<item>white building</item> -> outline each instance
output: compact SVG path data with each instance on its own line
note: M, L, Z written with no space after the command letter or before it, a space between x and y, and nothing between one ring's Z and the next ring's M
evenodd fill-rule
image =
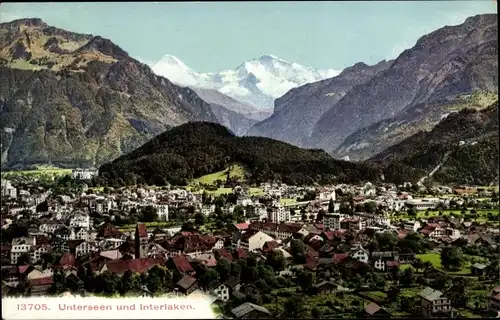
M11 264L15 265L17 262L19 257L23 254L29 254L36 244L36 237L20 237L22 238L17 238L13 239L12 243L11 252Z
M98 247L94 244L89 242L83 242L75 247L75 257L85 256L86 255L92 252L94 252L98 251Z
M1 193L2 197L11 198L16 198L17 196L17 189L14 187L12 185L10 181L5 179L2 179L1 182Z
M90 217L88 214L84 213L77 213L77 214L73 216L70 220L70 227L79 227L87 229L87 230L90 229L91 221L90 222Z
M405 221L404 224L404 229L406 230L413 231L415 232L421 228L421 225L419 221Z
M414 207L418 210L420 210L435 209L439 202L440 202L439 198L420 198L422 199L417 199L407 200L406 205L410 207Z
M251 230L246 232L239 241L239 242L238 246L247 250L250 252L254 252L262 248L266 242L275 240L272 237L260 231Z
M323 220L324 228L327 229L332 230L336 230L341 229L341 224L342 218L340 214L325 214Z
M287 222L291 220L290 215L290 211L285 209L283 206L279 205L274 205L269 208L268 213L268 218L271 222L276 223Z
M98 175L98 170L93 168L84 169L78 168L72 170L71 177L76 180L90 180L94 177Z

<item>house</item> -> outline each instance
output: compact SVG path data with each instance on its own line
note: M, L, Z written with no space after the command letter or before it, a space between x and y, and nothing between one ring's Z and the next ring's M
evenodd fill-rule
M265 243L274 240L271 236L268 235L263 232L255 230L249 230L243 234L239 241L238 246L249 251L250 252L254 252L262 249Z
M177 291L187 296L188 295L197 289L198 289L199 285L197 279L189 275L185 275L182 279L177 282L176 287Z
M430 238L430 239L437 240L444 236L446 234L446 230L437 224L435 223L430 223L432 224L428 224L419 232L426 236Z
M214 292L218 298L219 299L224 302L229 300L230 298L234 292L239 290L241 286L240 278L236 277L231 277L215 289Z
M314 287L317 293L319 294L323 294L330 293L336 290L337 289L337 285L329 281L322 281L322 282L315 284Z
M123 275L126 271L130 271L136 273L145 273L156 265L163 265L165 259L161 258L141 258L139 259L117 260L113 260L106 263L104 265L98 273L102 273L106 272L113 273L119 275Z
M451 300L443 295L442 292L433 289L429 287L427 287L419 293L419 295L421 302L421 312L424 317L447 317L452 311Z
M391 314L386 310L375 303L371 301L364 309L364 314L365 318L390 318Z
M421 228L421 225L419 221L405 221L404 224L404 229L410 231L416 232L417 231Z
M476 263L471 266L471 272L473 276L485 276L488 268L488 266L484 264L478 263Z
M180 255L169 258L167 261L167 267L171 269L175 269L179 271L180 273L185 274L190 274L190 275L194 274L194 270L189 261L185 255Z
M153 295L148 289L145 285L137 287L131 289L125 293L125 297L142 298L151 298L154 296Z
M488 308L492 311L496 312L500 312L500 286L497 286L489 293L488 298Z
M352 258L365 263L368 263L369 257L369 252L363 248L362 247L361 245L356 245L358 246L354 246L351 250L351 255L350 255Z
M269 318L271 317L271 313L266 308L247 302L231 310L232 315L233 315L238 319L258 319Z
M35 296L41 296L45 295L52 285L53 283L53 278L51 277L47 277L43 278L39 278L33 279L28 281L28 286L27 291L28 295Z

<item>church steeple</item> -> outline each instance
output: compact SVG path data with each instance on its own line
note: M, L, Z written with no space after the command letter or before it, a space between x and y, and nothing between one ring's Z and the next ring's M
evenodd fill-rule
M137 223L136 227L135 236L135 258L137 259L142 258L146 258L147 256L148 235L146 225L143 223Z

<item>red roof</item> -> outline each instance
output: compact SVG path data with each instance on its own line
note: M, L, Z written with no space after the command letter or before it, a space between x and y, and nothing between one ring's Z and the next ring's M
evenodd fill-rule
M145 224L143 223L137 223L136 230L136 234L138 234L138 236L142 238L143 237L148 237L147 229Z
M33 286L52 285L53 281L53 278L51 277L44 277L46 278L41 278L33 279L29 280L29 285L32 286Z
M133 272L143 273L147 271L155 265L160 265L164 263L164 258L139 258L141 259L121 260L114 260L106 263L107 271L113 273L122 274L129 270Z
M269 241L265 242L263 248L262 248L264 252L270 252L274 250L275 249L279 248L279 244L276 241L272 240L274 241Z
M248 253L245 249L241 248L238 248L236 251L236 257L239 259L243 259L248 257Z
M222 249L215 249L214 252L215 256L219 259L224 258L228 260L230 262L232 262L233 259L230 253L226 251L223 247Z
M24 266L20 266L18 267L19 273L23 274L24 273L28 270L30 266L28 265L22 265Z
M60 263L60 265L64 267L67 266L74 266L76 261L76 259L74 255L70 253L67 253L63 255L59 263Z
M233 225L238 229L240 230L244 230L248 229L249 225L248 223L240 223Z
M333 256L333 261L336 265L337 264L341 262L349 257L349 253L335 253Z
M186 256L184 255L179 255L171 258L177 269L181 272L185 273L194 271Z
M386 264L387 267L399 267L400 264L399 261L387 261Z
M331 231L326 231L328 232L324 232L323 231L322 236L328 240L333 240L334 237L334 233Z

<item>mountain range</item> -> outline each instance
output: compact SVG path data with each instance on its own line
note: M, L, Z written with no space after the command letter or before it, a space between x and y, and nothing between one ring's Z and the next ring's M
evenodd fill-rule
M189 67L178 58L171 55L165 55L158 62L152 66L154 72L169 79L176 84L193 88L209 89L216 90L235 99L263 110L271 110L275 99L280 97L291 89L307 83L314 82L337 75L338 71L333 69L323 70L318 70L295 63L286 61L273 55L268 54L243 63L234 69L211 73L199 73Z
M496 13L469 17L464 23L456 26L446 26L420 38L413 47L403 51L394 61L383 61L371 67L361 62L346 69L336 77L296 88L276 100L273 114L250 129L247 134L275 138L305 147L322 148L336 157L360 161L365 160L421 130L430 130L448 113L459 110L471 103L483 107L497 99L498 77L498 30Z
M108 178L117 180L121 173L128 179L170 181L185 182L193 177L223 169L234 162L243 163L253 181L279 178L287 182L308 183L386 178L391 181L417 181L428 178L443 182L486 183L498 178L498 169L489 165L492 151L498 153L498 131L473 129L496 127L488 119L498 111L498 67L496 14L469 17L462 25L444 27L420 38L416 44L391 61L383 61L371 66L359 62L337 74L336 70L318 71L268 55L244 63L234 70L204 74L196 73L173 56L166 56L152 68L140 62L109 40L98 36L79 34L49 26L40 19L23 19L0 24L0 117L2 169L18 168L41 163L62 166L104 166ZM140 161L163 168L153 174ZM262 98L268 102L276 98L272 112L264 103L255 103ZM170 69L170 79L158 74ZM469 128L460 131L457 122ZM465 151L470 152L471 159L467 161ZM335 160L340 158L361 163ZM481 164L483 171L473 167Z
M133 150L154 136L172 127L190 121L218 121L209 104L200 98L193 90L174 85L167 79L157 75L146 65L132 58L123 50L107 39L97 36L79 34L51 27L39 19L23 19L0 24L0 129L2 134L1 155L2 168L24 167L32 164L47 163L62 166L89 166L101 164Z

